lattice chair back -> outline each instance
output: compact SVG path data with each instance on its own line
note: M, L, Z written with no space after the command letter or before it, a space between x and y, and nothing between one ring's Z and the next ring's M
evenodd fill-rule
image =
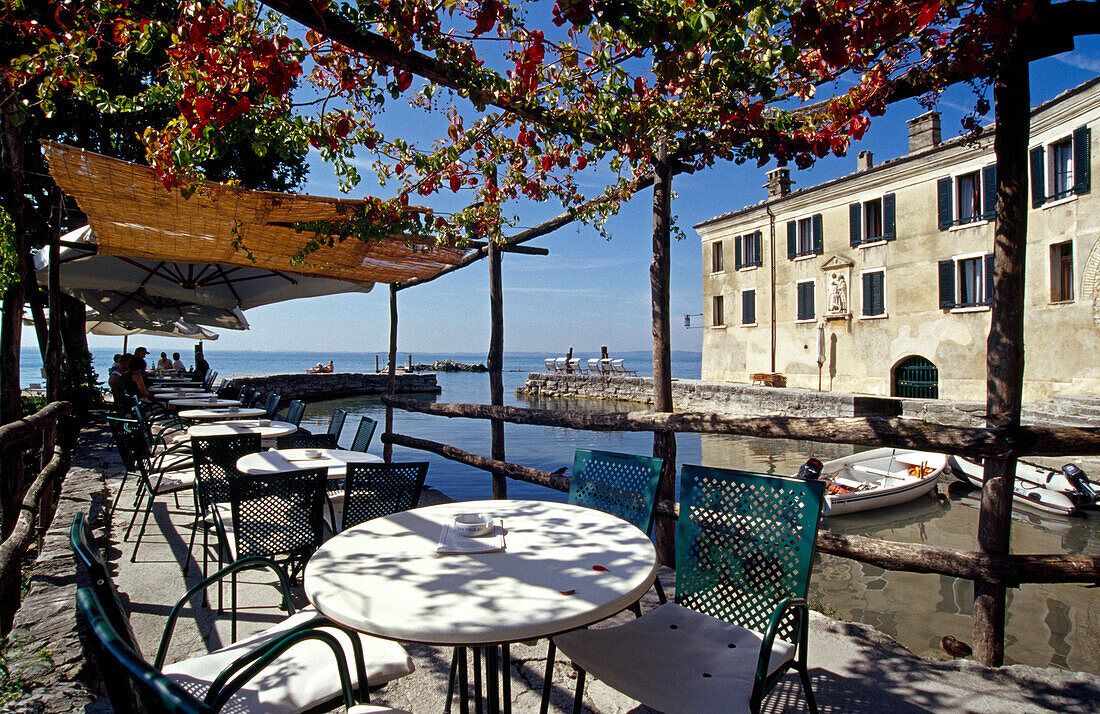
M322 434L293 434L276 438L276 449L305 448L334 449L337 447L337 439L335 435L324 433Z
M138 473L139 465L135 448L135 443L139 438L144 442L144 437L140 435L141 427L137 420L118 417L107 417L107 421L118 452L124 467L128 473Z
M824 482L764 475L726 469L684 465L682 473L677 542L677 602L687 608L764 633L777 603L787 597L806 598L824 487ZM778 636L797 643L798 618L792 616L780 623Z
M428 462L407 462L403 463L349 463L345 480L343 507L342 529L373 519L412 509L417 506L428 468Z
M569 503L599 510L626 520L647 533L651 531L658 481L664 460L660 458L583 449L578 449L575 453L573 472L568 499Z
M108 566L94 540L84 513L77 513L74 517L70 530L70 543L78 569L84 571L101 604L103 611L113 627L129 646L140 652L134 632L122 606L120 596L110 575Z
M256 408L260 403L263 399L263 394L257 390L251 396L246 406L250 408Z
M374 419L363 415L358 425L351 447L351 451L366 452L378 422Z
M327 431L328 434L335 435L338 440L347 416L347 411L338 408L334 408Z
M237 398L240 401L241 405L247 407L252 397L255 393L255 388L252 386L247 384L242 386L239 394Z
M270 393L267 397L265 405L266 418L275 418L277 410L281 401L281 396L276 393Z
M300 400L292 400L288 406L284 421L285 421L299 427L304 415L305 407L305 403Z
M209 390L213 385L218 376L218 372L211 370L206 376L203 382L204 387Z
M191 438L196 495L200 513L206 513L214 504L231 502L230 482L238 476L236 462L241 456L261 451L261 439L259 434L233 434L224 436L196 437Z
M238 559L250 556L286 556L301 564L321 545L323 538L323 510L327 468L318 468L271 474L239 474L230 483L233 524Z

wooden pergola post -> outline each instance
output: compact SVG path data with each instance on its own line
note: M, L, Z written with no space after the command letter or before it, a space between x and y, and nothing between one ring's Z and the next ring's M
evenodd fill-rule
M990 329L987 342L987 425L1004 433L1010 445L1020 424L1024 365L1025 260L1027 236L1027 160L1030 124L1029 66L1017 39L998 68L994 83L996 130L994 144L996 158L997 194L994 251L994 279ZM978 552L991 555L1005 555L1009 553L1012 503L1017 454L1010 453L1003 457L985 459L978 532ZM977 580L975 584L974 621L974 658L988 666L1001 666L1004 661L1006 599L1005 586Z
M496 240L490 239L488 244L490 312L491 326L489 351L487 356L490 390L491 404L495 406L503 406L503 391L502 368L504 320L503 312L502 273L502 251ZM491 455L494 460L505 461L504 421L493 418L490 422L491 430ZM507 499L507 478L502 474L494 473L492 477L492 490L494 499Z
M652 258L650 270L652 314L654 408L658 412L673 412L671 372L670 324L670 235L671 187L672 173L665 142L662 138L654 163ZM675 501L676 447L675 433L668 431L656 431L654 435L653 455L665 459L658 486L657 500ZM675 565L675 522L668 518L658 518L655 525L658 560L665 565Z
M393 283L389 285L390 302L390 324L389 347L388 381L387 392L391 397L395 394L396 386L397 331L398 321L397 295L398 291L397 284ZM385 418L385 432L388 436L393 434L393 407L387 402ZM393 447L389 441L384 441L383 456L385 462L391 463Z

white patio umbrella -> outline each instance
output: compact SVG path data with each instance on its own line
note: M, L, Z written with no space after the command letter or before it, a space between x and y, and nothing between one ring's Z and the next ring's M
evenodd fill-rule
M82 300L98 312L120 322L129 319L182 319L188 322L232 329L244 329L228 323L241 320L247 328L241 310L291 299L370 290L374 284L305 276L287 272L221 263L182 263L96 254L95 233L86 226L62 236L60 280L62 290ZM42 284L48 279L48 251L40 251L35 257L35 268Z

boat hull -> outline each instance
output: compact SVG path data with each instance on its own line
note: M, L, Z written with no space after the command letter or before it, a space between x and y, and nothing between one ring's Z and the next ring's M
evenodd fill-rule
M820 478L842 488L862 489L846 493L829 493L825 496L824 513L828 516L836 516L892 506L912 501L932 491L946 466L946 457L942 454L901 449L881 448L855 454L851 456L826 462L823 466ZM910 472L911 467L923 467L924 473L918 476Z
M1014 503L1022 507L1046 513L1066 515L1075 515L1078 509L1071 498L1063 492L1046 487L1045 469L1019 461L1014 482ZM976 487L981 488L984 482L984 469L982 465L953 455L948 458L949 465L957 477Z

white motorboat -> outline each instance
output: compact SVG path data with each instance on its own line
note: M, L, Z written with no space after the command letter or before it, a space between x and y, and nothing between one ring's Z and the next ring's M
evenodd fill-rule
M825 500L824 514L834 516L891 506L911 501L932 491L947 462L945 454L892 448L878 448L827 462L823 465L820 479L827 482Z
M1077 506L1070 494L1053 486L1063 483L1057 479L1048 479L1048 475L1058 475L1057 472L1027 462L1017 461L1014 483L1014 504L1040 511L1065 515L1073 515L1077 513ZM956 476L976 487L981 488L984 482L984 468L981 464L952 454L948 459L950 467ZM1068 481L1062 474L1062 480Z

